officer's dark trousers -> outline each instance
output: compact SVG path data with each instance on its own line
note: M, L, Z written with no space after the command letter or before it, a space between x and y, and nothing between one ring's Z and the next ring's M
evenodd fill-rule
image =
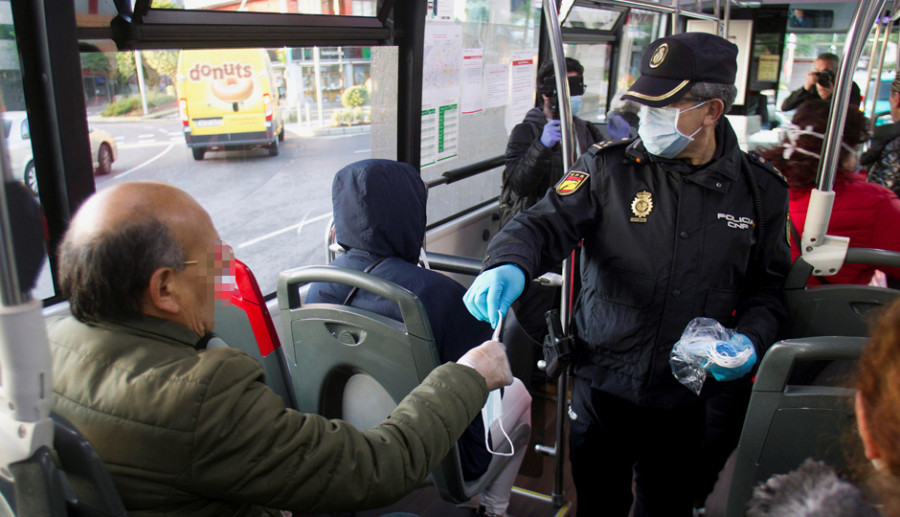
M627 516L632 503L632 483L635 483L634 517L653 516L678 517L692 515L693 485L701 440L704 428L702 402L670 410L637 406L620 398L590 388L590 381L575 377L572 406L577 418L570 422L570 457L577 495L577 513L578 517Z

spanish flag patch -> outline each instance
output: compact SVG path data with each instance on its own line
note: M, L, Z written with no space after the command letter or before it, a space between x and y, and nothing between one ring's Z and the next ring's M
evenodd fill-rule
M575 193L578 190L586 183L590 176L588 173L577 171L570 172L556 185L555 190L558 195L565 196Z

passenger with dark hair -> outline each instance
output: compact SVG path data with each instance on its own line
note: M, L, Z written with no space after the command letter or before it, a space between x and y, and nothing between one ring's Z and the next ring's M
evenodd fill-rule
M832 53L822 53L814 60L813 69L808 72L803 86L791 93L789 97L782 102L781 111L792 111L809 100L829 99L834 90L836 73L839 60L838 56ZM853 81L849 102L853 106L859 107L861 103L861 93L857 84Z
M538 95L537 106L529 111L522 122L514 127L510 135L505 155L505 167L500 197L501 226L505 225L516 213L535 204L546 192L549 187L557 182L563 174L561 142L561 127L553 62L548 60L541 65L537 77L537 87ZM579 154L583 153L593 144L603 139L602 133L596 126L575 116L581 109L581 99L585 89L583 78L584 68L575 58L566 58L566 65L573 119Z
M500 199L500 226L504 226L516 213L533 205L544 196L550 186L559 181L563 174L561 139L561 125L553 62L548 60L541 65L537 77L538 104L526 114L525 119L512 130L505 153L505 168L503 172ZM518 320L524 330L537 343L541 343L547 331L544 313L558 304L560 297L558 288L535 286L520 299L516 311ZM566 58L566 66L578 154L585 152L591 145L604 139L602 132L594 125L575 116L580 111L582 94L585 88L583 80L584 67L575 58Z
M48 323L53 360L53 410L67 419L89 439L108 468L129 515L280 515L273 507L300 512L348 511L386 505L413 489L433 470L482 407L489 392L513 381L502 345L491 341L469 351L456 362L437 367L382 424L361 432L346 423L286 409L281 397L267 387L260 364L240 350L224 347L205 349L215 325L214 299L221 290L221 278L231 272L231 250L220 239L207 212L185 192L163 183L133 182L107 188L88 199L74 217L62 243L59 257L60 285L74 315Z
M828 234L850 237L850 247L874 248L900 252L900 200L890 189L867 181L864 175L854 172L857 147L867 139L865 119L860 112L851 108L848 112L840 151L839 166L833 188L835 194L831 217L828 227ZM792 126L787 128L783 145L760 153L784 173L790 184L790 222L792 226L792 259L796 260L801 254L801 240L812 190L815 186L830 107L825 100L812 100L800 106L792 119ZM845 284L868 284L877 270L883 271L889 278L900 279L900 268L862 264L844 264L838 273L832 276L810 278L810 284L828 283Z
M338 171L333 180L332 197L336 241L347 251L332 262L334 266L363 271L398 284L417 296L425 308L441 361L455 361L471 348L490 338L492 328L468 315L462 300L465 288L449 277L417 265L425 238L427 189L415 168L408 164L389 160L370 159L351 164ZM531 398L521 380L514 379L513 384L505 389L501 400L503 408L503 430L497 421L490 430L493 450L499 450L505 439L503 432L511 437L520 428L526 429L524 443L515 444L514 457L507 462L497 457L497 461L506 463L499 475L487 483L480 501L486 515L500 517L506 514L514 481L525 453L530 426ZM402 321L399 306L375 294L340 284L312 283L306 297L306 303L336 303L361 308ZM479 414L458 442L464 478L468 481L480 478L487 470L494 456L487 450L483 418Z
M537 204L517 214L489 243L482 271L465 295L466 305L474 316L494 323L522 293L529 281L570 253L581 240L581 289L572 320L574 351L572 400L570 410L570 457L580 516L656 516L691 516L704 425L704 399L726 384L748 380L759 358L777 338L786 318L783 286L791 261L785 230L787 215L787 182L764 160L744 154L726 116L736 96L737 45L710 33L682 33L652 41L642 58L640 76L623 97L641 104L638 139L602 142L591 147ZM675 379L670 362L671 353L692 319L707 316L735 332L733 342L747 349L746 360L726 366L707 362L704 388L699 395Z
M891 83L889 100L891 117L893 124L876 127L869 148L860 159L860 164L864 167L868 167L867 180L885 186L900 195L900 76Z

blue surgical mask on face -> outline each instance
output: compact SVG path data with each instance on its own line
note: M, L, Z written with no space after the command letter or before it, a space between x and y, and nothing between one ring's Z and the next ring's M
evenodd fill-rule
M683 151L688 144L693 141L693 136L697 134L703 126L700 127L690 135L685 135L678 130L677 123L680 114L700 107L709 101L705 101L682 111L676 108L661 108L642 106L639 115L640 119L638 133L645 147L651 154L665 158L673 158Z
M583 105L582 96L578 95L579 96L570 96L570 103L573 116L579 113Z

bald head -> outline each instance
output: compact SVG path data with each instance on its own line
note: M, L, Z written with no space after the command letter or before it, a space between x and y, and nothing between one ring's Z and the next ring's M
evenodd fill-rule
M182 190L167 184L154 182L132 182L121 184L99 192L88 199L79 209L69 228L66 238L74 243L82 243L92 239L100 238L107 233L139 221L154 219L165 225L175 234L183 237L183 232L193 230L205 223L213 225L206 211L188 194ZM189 237L178 240L182 243L191 241Z
M82 205L71 223L60 249L59 258L60 282L63 294L69 299L73 315L82 321L121 320L143 314L149 314L179 322L186 312L200 312L201 308L185 306L207 301L187 291L200 288L178 278L190 258L201 258L205 249L219 238L206 211L186 192L166 184L147 182L133 182L115 186L95 194ZM155 296L161 288L170 289L161 296L176 295L175 305L157 307ZM200 324L196 331L211 330ZM168 283L153 286L160 280Z

